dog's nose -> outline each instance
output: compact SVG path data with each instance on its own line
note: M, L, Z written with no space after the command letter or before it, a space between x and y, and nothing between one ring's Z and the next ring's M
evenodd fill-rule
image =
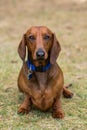
M38 50L36 53L37 58L39 59L43 59L45 55L45 53L41 48L39 49Z

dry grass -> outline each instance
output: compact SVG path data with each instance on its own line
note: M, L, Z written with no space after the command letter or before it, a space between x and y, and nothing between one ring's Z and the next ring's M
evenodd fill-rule
M81 130L87 130L87 2L79 3L75 0L71 1L67 0L61 0L61 2L57 0L24 0L7 0L9 1L4 0L0 0L0 129L3 130ZM33 25L46 25L55 32L60 42L62 47L62 51L58 60L58 62L63 70L65 79L65 83L73 83L73 87L71 89L74 93L74 99L69 100L62 98L63 109L64 109L66 115L63 120L53 119L51 116L51 112L44 113L34 109L27 115L21 116L17 115L17 109L20 104L21 100L21 96L18 91L17 86L17 79L18 73L22 64L18 56L17 52L17 48L23 34L28 28Z

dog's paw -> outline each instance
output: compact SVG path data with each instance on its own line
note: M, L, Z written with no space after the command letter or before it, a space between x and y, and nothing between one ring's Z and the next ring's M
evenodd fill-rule
M22 106L20 106L18 110L18 114L28 114L30 110L28 110L30 109Z
M63 96L66 98L72 98L74 94L70 91L68 90L67 92L63 92Z
M64 117L65 116L63 111L61 110L60 110L53 111L53 115L52 113L53 118L56 118L63 119Z

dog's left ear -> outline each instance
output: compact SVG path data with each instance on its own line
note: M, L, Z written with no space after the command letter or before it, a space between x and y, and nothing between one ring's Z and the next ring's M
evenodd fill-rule
M26 47L25 34L24 34L21 41L20 42L18 48L18 52L20 57L24 62L26 55Z
M61 50L60 44L59 43L57 39L55 34L53 34L53 44L51 49L50 58L50 63L53 64L56 62L57 58L58 57Z

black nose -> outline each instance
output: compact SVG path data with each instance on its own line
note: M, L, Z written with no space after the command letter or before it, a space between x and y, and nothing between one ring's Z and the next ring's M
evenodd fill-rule
M38 51L36 53L37 58L39 59L43 59L45 54L43 50L42 49L38 49Z

